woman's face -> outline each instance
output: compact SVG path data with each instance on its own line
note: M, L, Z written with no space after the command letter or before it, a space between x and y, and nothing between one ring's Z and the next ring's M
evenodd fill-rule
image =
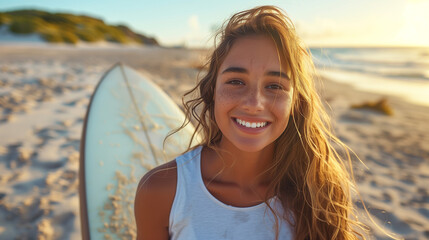
M293 88L287 74L287 69L281 68L275 44L269 37L256 35L240 38L236 40L220 67L216 81L214 100L214 110L216 122L222 134L221 144L231 144L242 151L251 152L257 152L272 144L284 131L288 123L292 102Z

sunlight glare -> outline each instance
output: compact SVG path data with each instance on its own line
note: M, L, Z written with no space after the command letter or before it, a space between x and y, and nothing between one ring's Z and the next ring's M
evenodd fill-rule
M403 23L400 27L394 39L393 39L396 43L401 45L420 46L429 46L429 15L427 14L429 7L429 0L409 0L406 5L404 9L403 16Z

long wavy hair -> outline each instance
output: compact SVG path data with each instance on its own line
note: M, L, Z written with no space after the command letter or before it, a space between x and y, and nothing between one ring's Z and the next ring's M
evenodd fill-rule
M183 102L185 110L186 119L182 128L192 120L196 128L194 136L200 135L200 145L215 149L222 136L214 117L214 91L219 68L236 40L249 35L262 35L267 36L273 40L277 48L278 56L282 66L288 69L294 90L293 97L293 104L288 124L285 130L275 142L275 148L271 166L266 171L271 178L269 190L275 193L286 210L284 216L277 216L285 219L292 225L295 239L364 239L365 226L355 218L351 196L351 189L355 189L352 179L353 174L350 166L348 171L345 163L351 164L349 150L341 141L332 134L329 118L324 109L317 93L314 82L315 75L314 66L309 52L300 40L296 34L294 25L283 11L273 6L263 6L234 14L222 27L215 38L215 47L206 65L207 71L194 88L185 94ZM278 239L278 220L277 222L276 235ZM335 148L341 149L338 153Z

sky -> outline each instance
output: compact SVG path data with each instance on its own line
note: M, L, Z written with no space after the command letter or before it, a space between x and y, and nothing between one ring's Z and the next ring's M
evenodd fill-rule
M213 34L218 27L234 13L261 5L274 5L284 9L296 27L299 35L308 46L429 46L429 0L296 0L218 0L214 1L192 0L88 0L0 0L0 11L6 11L18 9L36 9L54 12L65 12L77 14L84 14L103 19L107 24L124 24L130 27L134 31L155 37L162 45L168 46L209 47L213 45Z

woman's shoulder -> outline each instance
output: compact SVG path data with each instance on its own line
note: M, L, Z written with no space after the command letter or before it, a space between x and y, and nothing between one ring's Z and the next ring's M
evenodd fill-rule
M175 160L159 166L146 173L141 179L136 192L135 203L135 207L134 209L137 226L138 236L155 237L153 234L159 233L160 235L168 234L169 216L174 199L176 190L177 178L177 165Z
M186 152L174 160L161 165L151 170L144 175L140 181L136 194L145 196L150 194L149 198L155 198L158 196L170 198L173 200L175 194L177 181L177 167L178 163L181 166L190 159L194 159L201 151L202 147L198 146Z
M162 204L166 200L173 200L175 193L177 181L177 165L175 160L173 160L157 167L151 170L144 175L139 182L136 194L136 203L138 203L137 199L138 200L152 200L161 201Z
M176 160L171 160L173 161L168 162L157 167L147 172L141 179L138 186L137 193L141 191L148 191L152 192L155 191L159 191L163 192L173 186L175 191L175 186L177 179L177 165Z

